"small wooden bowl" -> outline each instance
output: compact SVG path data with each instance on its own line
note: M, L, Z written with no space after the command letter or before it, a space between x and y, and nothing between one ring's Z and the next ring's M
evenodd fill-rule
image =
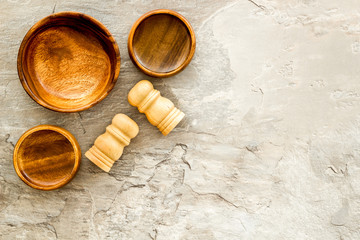
M99 21L85 14L73 12L60 12L48 16L39 21L28 31L23 40L19 49L17 66L19 77L24 88L31 98L41 105L52 110L62 112L75 112L87 109L104 99L109 93L116 83L120 69L120 55L118 46L111 34Z
M128 49L130 57L136 66L146 74L155 77L169 77L181 71L190 63L195 51L196 42L194 32L189 22L181 15L174 11L163 9L159 9L147 13L140 17L134 24L130 32L128 40Z
M56 126L48 125L40 125L26 131L19 139L14 149L13 160L15 170L18 176L28 185L34 188L42 190L51 190L59 188L63 186L73 178L77 172L81 161L81 153L79 145L75 138L71 133L64 129Z

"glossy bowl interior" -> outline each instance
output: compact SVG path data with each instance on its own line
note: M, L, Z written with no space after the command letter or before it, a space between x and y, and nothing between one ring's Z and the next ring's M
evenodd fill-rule
M190 24L183 16L176 12L165 9L160 9L146 13L135 22L130 32L128 42L128 49L130 57L137 67L146 74L155 77L169 77L183 70L190 62L194 54L196 42L194 32Z
M48 125L40 125L29 130L22 135L15 146L13 155L14 167L17 174L25 183L34 188L44 190L51 190L59 188L69 182L75 175L79 168L81 157L81 153L79 145L73 135L65 129L56 126Z
M27 93L38 103L43 106L52 110L63 112L75 112L84 110L91 107L105 98L114 86L118 77L120 69L120 55L118 47L114 39L108 30L98 21L91 17L81 13L71 12L60 12L44 18L34 25L28 32L24 38L20 47L18 57L18 73L22 84Z

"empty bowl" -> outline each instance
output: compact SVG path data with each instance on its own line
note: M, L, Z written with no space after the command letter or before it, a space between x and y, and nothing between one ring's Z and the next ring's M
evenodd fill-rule
M52 110L62 112L75 112L87 109L104 99L109 93L114 86L118 77L120 69L120 56L119 49L114 39L108 30L99 21L85 14L74 12L59 12L46 17L35 24L26 34L21 44L18 55L18 61L17 65L19 77L24 88L31 98L41 105Z
M140 17L133 26L130 32L128 40L128 49L130 57L137 67L146 74L155 77L169 77L181 71L190 63L195 51L196 42L194 32L189 22L181 15L175 11L164 9L160 9L149 12Z
M48 125L40 125L26 131L19 139L14 149L13 160L15 170L18 176L28 185L34 188L44 190L52 190L63 186L73 178L77 172L81 161L81 153L79 145L75 138L71 133L64 129L56 126Z

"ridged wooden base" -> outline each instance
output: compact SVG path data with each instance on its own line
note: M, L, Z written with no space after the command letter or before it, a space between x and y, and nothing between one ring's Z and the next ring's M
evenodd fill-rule
M94 145L84 154L87 158L100 168L106 172L109 172L113 165L121 156L124 148L130 144L130 140L136 136L139 132L139 128L137 124L130 118L124 114L116 114L114 118L112 119L112 123L106 127L106 131L102 134L95 140Z
M103 153L95 146L92 146L85 154L85 156L96 165L100 168L106 172L109 172L114 163L114 161L112 160Z
M185 114L181 111L175 107L166 117L157 127L162 133L162 134L166 136L168 134L177 126L180 121L184 118Z

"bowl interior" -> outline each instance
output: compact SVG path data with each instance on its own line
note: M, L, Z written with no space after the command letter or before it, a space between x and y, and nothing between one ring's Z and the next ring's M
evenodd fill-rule
M192 41L190 33L188 28L181 19L173 15L165 13L160 13L151 15L140 22L136 29L132 40L134 56L139 64L151 71L159 73L168 73L174 71L182 66L189 56L191 51Z
M30 30L23 43L24 47L20 50L21 60L19 74L25 88L32 98L42 105L51 109L59 111L76 111L85 109L93 105L103 99L114 86L118 74L119 62L118 49L115 49L115 43L106 30L96 22L79 14L70 13L72 14L65 14L57 15L43 19Z
M73 174L76 163L76 156L74 148L70 141L62 134L56 131L48 129L45 129L33 132L26 136L20 144L17 153L16 164L20 174L21 174L25 181L31 185L41 188L49 188L65 183L70 180Z

